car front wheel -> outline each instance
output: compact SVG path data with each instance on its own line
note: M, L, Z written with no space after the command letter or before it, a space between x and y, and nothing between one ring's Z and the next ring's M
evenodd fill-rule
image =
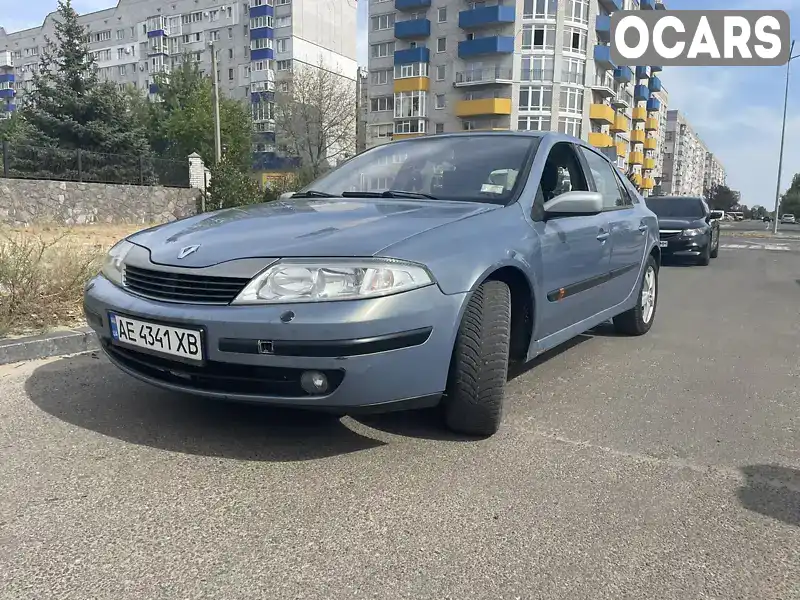
M509 287L501 281L486 281L477 288L469 300L458 331L452 358L446 393L443 404L445 421L448 428L458 433L487 437L497 432L502 420L505 386L507 376L510 344L511 298Z
M633 308L613 318L614 327L619 333L636 336L643 335L649 331L654 320L657 306L658 282L658 265L651 254L647 260L639 286L637 303Z

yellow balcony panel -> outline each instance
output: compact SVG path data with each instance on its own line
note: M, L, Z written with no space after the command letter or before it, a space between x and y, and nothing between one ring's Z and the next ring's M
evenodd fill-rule
M590 119L603 123L613 124L615 120L615 111L610 105L604 104L592 104L590 107Z
M649 190L654 188L655 187L655 183L654 179L646 177L645 177L642 182L642 187L645 189Z
M642 143L645 141L646 135L644 130L633 130L630 134L630 138L631 142L636 143Z
M645 126L645 131L658 131L659 127L658 119L650 117L646 119Z
M617 157L623 157L626 155L628 148L628 143L625 141L617 141L616 144Z
M487 115L510 115L512 111L512 102L510 98L483 98L485 99L461 100L456 105L455 114L459 117L467 117Z
M637 172L638 173L634 173L633 178L634 183L638 186L641 186L643 182L643 179L641 174Z
M598 132L590 132L588 141L591 145L597 148L601 148L612 147L614 143L613 139L610 134Z
M409 77L411 78L394 79L394 93L416 91L429 91L429 77Z
M610 130L614 132L628 132L628 121L623 114L617 114L612 125L611 124Z
M644 144L645 149L650 150L655 150L657 147L657 138L651 137L645 139Z
M643 153L638 151L634 151L629 154L629 163L635 165L642 165L644 160Z
M419 137L424 135L424 133L414 132L416 133L393 133L393 141L401 140Z
M656 162L654 158L647 158L647 156L644 160L644 168L650 170L654 169L656 165Z
M632 119L635 121L645 121L647 117L646 107L637 107L632 110Z

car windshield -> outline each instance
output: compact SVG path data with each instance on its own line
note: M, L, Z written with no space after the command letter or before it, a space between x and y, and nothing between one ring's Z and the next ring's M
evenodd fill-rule
M376 147L357 156L307 186L297 196L313 194L319 196L373 196L427 198L442 200L484 202L505 204L514 197L524 178L517 176L523 171L538 147L540 140L538 136L496 135L427 137L397 142Z
M646 203L649 209L655 213L658 217L665 218L702 218L704 213L701 199L689 197L664 197L651 197L646 199Z

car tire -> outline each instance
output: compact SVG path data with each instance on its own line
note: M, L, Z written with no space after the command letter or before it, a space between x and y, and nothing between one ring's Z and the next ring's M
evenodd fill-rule
M659 287L658 278L659 269L655 260L651 254L646 262L638 289L637 303L633 308L614 317L613 322L614 327L617 332L625 335L638 336L646 334L650 329L655 319ZM648 290L648 296L644 294L646 286Z
M710 254L710 258L715 260L718 256L719 252L719 234L717 234L716 241L712 250Z
M710 240L703 254L697 259L697 265L702 266L707 266L710 264L711 256L711 243Z
M511 297L509 287L503 282L490 280L483 283L476 289L469 300L458 331L452 357L446 393L443 404L446 427L458 433L486 437L493 435L498 430L502 419L506 378L507 379L510 343Z

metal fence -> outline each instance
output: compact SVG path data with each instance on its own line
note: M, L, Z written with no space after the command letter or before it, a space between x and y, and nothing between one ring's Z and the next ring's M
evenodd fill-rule
M0 150L0 177L9 178L102 183L189 188L189 166L188 161L171 160L142 156L102 153L80 149L71 149L13 144L4 141Z

